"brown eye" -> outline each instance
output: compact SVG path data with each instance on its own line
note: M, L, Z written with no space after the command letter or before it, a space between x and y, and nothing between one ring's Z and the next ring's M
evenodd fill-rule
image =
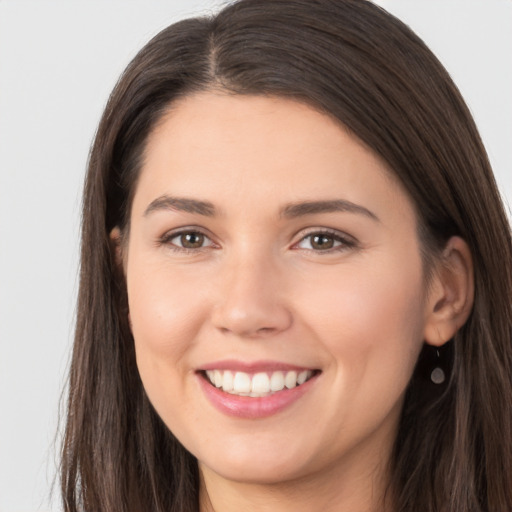
M311 233L303 237L296 246L298 248L318 252L342 251L356 246L355 242L350 238L342 236L342 234L327 232L320 232Z
M203 246L205 240L205 236L201 233L195 232L191 232L187 233L184 233L179 236L180 244L181 247L192 249L199 248Z
M163 238L162 242L168 245L175 250L197 250L212 246L214 245L210 238L204 234L198 231L184 231L168 235Z
M322 250L331 249L334 245L334 238L332 235L322 234L310 235L310 243L312 248L316 250Z

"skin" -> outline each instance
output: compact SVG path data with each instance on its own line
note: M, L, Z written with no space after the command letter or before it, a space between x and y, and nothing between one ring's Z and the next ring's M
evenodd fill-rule
M451 239L427 290L413 204L384 163L336 121L304 104L283 99L204 92L179 100L172 107L148 139L145 158L133 200L129 233L113 232L126 274L130 317L140 375L149 398L166 425L199 461L201 477L201 509L226 512L245 509L267 511L349 510L353 512L392 509L381 502L388 479L387 467L405 391L423 342L440 345L450 338L470 312L472 293L470 256L463 241ZM273 360L321 371L306 393L285 410L266 418L250 419L229 417L212 406L199 385L197 370L211 362L227 359L245 361ZM331 211L285 216L282 209L300 201L346 200L371 212ZM215 215L162 207L163 195L212 202ZM184 249L178 231L203 233L203 247ZM327 250L312 244L312 234L327 231Z

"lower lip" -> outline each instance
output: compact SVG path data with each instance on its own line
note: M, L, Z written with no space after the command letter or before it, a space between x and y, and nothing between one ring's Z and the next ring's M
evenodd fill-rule
M208 399L217 410L229 416L248 419L255 419L268 417L276 414L286 409L298 400L311 389L318 376L317 374L303 384L290 389L286 389L264 397L248 397L231 394L213 386L204 378L202 374L197 374L198 378L203 391Z

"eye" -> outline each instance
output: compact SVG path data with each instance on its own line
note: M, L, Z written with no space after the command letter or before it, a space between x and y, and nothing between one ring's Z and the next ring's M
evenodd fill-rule
M311 250L318 252L324 252L341 250L356 246L354 241L335 232L323 231L310 233L302 238L295 246L300 249Z
M194 230L189 230L176 233L176 232L165 235L161 241L163 244L167 244L176 250L183 250L187 251L192 250L197 250L212 246L214 245L211 239L202 232Z

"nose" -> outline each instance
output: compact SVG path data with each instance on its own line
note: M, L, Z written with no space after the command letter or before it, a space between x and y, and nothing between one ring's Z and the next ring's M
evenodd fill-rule
M240 257L234 262L226 262L224 269L217 277L222 282L218 288L219 298L213 309L212 318L214 326L225 334L230 334L246 338L265 338L284 331L289 328L292 323L292 316L291 311L287 304L284 282L283 269L269 257L253 255L249 257Z

